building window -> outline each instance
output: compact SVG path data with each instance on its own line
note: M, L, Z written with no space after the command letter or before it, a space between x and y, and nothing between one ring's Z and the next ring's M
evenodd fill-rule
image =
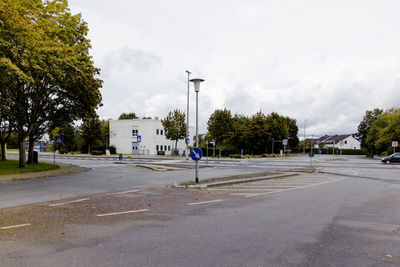
M138 136L138 130L137 129L133 129L132 132L132 137L137 136Z
M347 144L347 141L344 141L345 144Z
M159 135L159 129L156 129L156 134Z
M168 146L168 150L169 152L171 147L169 146Z
M165 144L164 149L166 152L167 150L167 146Z
M163 130L161 128L160 133L162 136L163 134Z
M159 151L159 145L156 145L156 151Z
M160 149L160 151L163 151L163 146L161 144Z

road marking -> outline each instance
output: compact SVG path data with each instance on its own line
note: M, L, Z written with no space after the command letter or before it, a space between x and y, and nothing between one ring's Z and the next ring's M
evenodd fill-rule
M32 225L29 223L25 224L22 224L9 226L1 227L0 226L0 230L4 230L16 228L28 226Z
M110 216L117 215L133 213L144 212L149 211L149 209L142 209L138 210L134 210L118 212L102 214L95 215L98 217Z
M337 182L345 179L347 178L341 178L343 179L334 180L336 181L331 181L320 183L304 186L297 187L288 189L276 190L276 191L261 193L255 193L246 195L245 197L251 197L264 195L276 193L287 191L289 191L293 190L306 188L320 185L330 183Z
M81 202L83 201L90 200L90 198L82 198L84 199L79 199L65 202L52 204L48 205L51 207L63 205L73 203Z
M223 200L221 199L215 199L217 200L213 200L200 202L187 203L187 205L195 205L206 204L210 203L219 202Z
M138 192L143 190L145 189L137 189L135 190L130 190L121 192L113 193L108 194L110 195L117 195L131 193Z

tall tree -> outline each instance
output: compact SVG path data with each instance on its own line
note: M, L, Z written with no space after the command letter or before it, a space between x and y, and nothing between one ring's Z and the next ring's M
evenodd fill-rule
M136 119L138 118L135 113L131 112L133 113L123 113L119 116L118 120L125 120Z
M166 138L175 141L175 149L176 151L178 139L179 140L184 139L186 135L186 114L178 109L175 110L170 112L169 112L166 118L162 119L161 121L165 131Z
M25 167L25 139L33 133L38 136L45 131L49 121L61 118L67 122L86 116L95 110L101 103L101 95L99 91L102 81L95 77L99 74L99 69L95 68L89 54L90 42L87 38L88 28L80 15L72 15L68 8L68 1L62 0L44 1L38 0L3 0L0 4L0 53L0 88L10 93L10 97L14 104L13 108L20 145L20 167ZM6 80L14 82L5 83Z
M89 155L91 152L91 148L92 148L97 145L101 146L102 132L102 125L100 120L97 114L95 113L91 116L84 119L82 124L80 127L80 133L82 137L85 141L88 153Z
M358 127L358 133L355 135L360 139L361 143L361 147L366 148L367 148L367 145L366 140L368 136L369 131L374 122L376 121L381 114L383 114L383 110L381 109L376 108L376 109L369 111L368 109Z
M387 111L378 116L374 121L370 127L365 140L364 146L367 150L367 155L372 156L376 154L389 154L393 152L392 141L400 141L400 108L395 109L395 108Z
M224 142L229 143L233 135L233 122L232 118L231 111L227 109L218 109L220 110L215 110L213 114L212 114L207 122L208 128L208 132L211 138L215 140L217 145L219 148L219 153L221 157L221 149Z

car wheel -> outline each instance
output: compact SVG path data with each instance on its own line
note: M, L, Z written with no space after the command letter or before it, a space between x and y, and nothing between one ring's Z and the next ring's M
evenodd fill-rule
M388 165L391 163L388 159L385 163Z

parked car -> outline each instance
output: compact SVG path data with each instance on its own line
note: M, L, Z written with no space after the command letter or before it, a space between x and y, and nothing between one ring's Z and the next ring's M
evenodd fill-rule
M395 153L391 155L383 158L381 160L382 162L387 164L396 163L400 163L400 153Z

